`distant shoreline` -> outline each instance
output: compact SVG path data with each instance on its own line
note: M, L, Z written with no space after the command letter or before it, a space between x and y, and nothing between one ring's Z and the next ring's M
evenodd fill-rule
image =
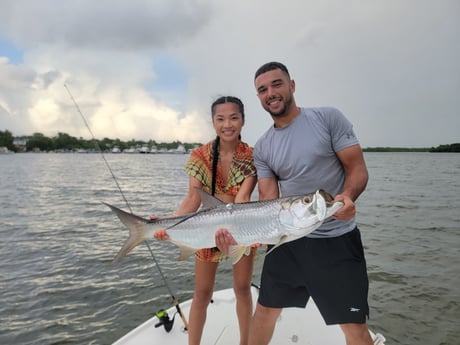
M428 148L417 148L395 147L366 147L362 149L363 152L380 153L386 153L390 152L399 153L426 153L424 152L433 153L460 153L460 148L452 148L449 144L448 147ZM32 151L22 151L17 152L8 150L6 147L0 147L0 154L23 153L101 153L101 151L95 149L83 150L68 150ZM165 151L167 152L148 152L146 153L165 154L175 154L180 153L178 152ZM127 154L138 153L145 153L137 151L138 152L118 152L121 153ZM106 150L102 153L115 153L109 150ZM179 152L181 153L190 153L190 151Z
M40 133L35 133L31 136L16 137L8 130L0 131L0 153L15 152L48 152L52 151L57 152L80 152L84 151L89 152L100 151L123 152L132 153L138 151L142 151L142 153L162 153L165 151L174 151L180 147L184 151L188 152L203 144L199 143L185 143L179 141L167 142L157 142L153 140L146 141L133 139L129 141L123 141L119 139L115 139L105 138L101 140L95 138L91 139L78 138L65 133L58 133L58 135L50 138ZM451 144L445 144L434 147L367 147L363 148L363 152L460 152L460 143L455 143Z
M363 152L430 152L431 148L425 147L427 148L417 148L397 147L365 147L364 149L363 147Z
M441 145L437 147L432 147L418 148L396 147L369 147L363 148L363 152L456 152L456 153L460 152L460 143L455 143L448 145Z

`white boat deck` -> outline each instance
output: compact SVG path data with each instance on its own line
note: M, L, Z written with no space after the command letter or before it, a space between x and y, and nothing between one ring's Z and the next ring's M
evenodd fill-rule
M305 309L299 308L292 308L284 309L277 323L271 344L332 345L345 345L345 339L339 326L326 326L315 304L310 300ZM232 288L214 292L213 301L208 308L207 319L203 334L202 345L233 345L238 343L238 327L235 309L235 298ZM117 341L112 345L150 345L154 344L171 345L187 345L187 337L181 317L177 313L171 332L166 332L163 326L155 327L159 320L155 317L148 320ZM375 345L382 345L386 342L383 335L371 333ZM180 304L180 308L187 319L188 317L191 300ZM168 310L168 314L172 318L177 309L173 307ZM254 305L257 298L257 289L253 288Z

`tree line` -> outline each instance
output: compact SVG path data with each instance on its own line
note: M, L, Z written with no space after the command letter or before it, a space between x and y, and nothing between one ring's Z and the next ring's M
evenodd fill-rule
M132 139L128 141L107 138L91 140L85 139L81 137L77 138L66 133L59 132L55 137L48 137L40 133L35 133L30 136L14 137L10 130L0 131L0 147L6 147L11 151L17 152L20 148L14 144L15 139L24 140L26 143L26 151L32 151L38 149L41 151L53 151L57 150L70 151L74 151L79 149L108 151L116 146L122 151L126 149L146 146L151 147L155 146L159 149L175 149L181 143L187 150L202 144L200 143L183 143L179 141L174 141L169 143L152 140L145 141ZM377 147L368 147L363 149L364 152L460 152L460 143L454 143L428 148Z
M395 147L368 147L363 149L364 152L460 152L460 143L452 143L454 144L441 145L434 147L417 148Z
M445 145L441 145L435 148L430 149L430 152L460 152L460 143L453 143L455 144Z
M10 130L0 131L0 147L7 147L9 151L17 152L21 149L13 142L23 140L25 143L25 151L32 151L36 150L45 151L74 151L81 149L92 151L108 151L116 146L122 151L132 147L136 148L144 146L152 147L155 146L159 149L176 149L181 143L186 149L190 149L202 143L183 143L179 141L167 142L158 142L151 140L146 141L133 139L125 141L119 139L103 138L102 140L96 139L90 139L78 138L65 133L59 132L56 136L50 137L38 132L28 136L14 137Z

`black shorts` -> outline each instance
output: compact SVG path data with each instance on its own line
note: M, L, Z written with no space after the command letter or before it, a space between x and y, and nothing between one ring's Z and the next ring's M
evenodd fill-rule
M305 307L311 295L327 324L358 323L364 323L369 314L369 309L367 300L368 292L368 279L365 258L359 230L357 228L350 232L338 237L316 239L305 237L282 245L266 255L261 278L261 287L258 302L263 306L276 308L293 307Z

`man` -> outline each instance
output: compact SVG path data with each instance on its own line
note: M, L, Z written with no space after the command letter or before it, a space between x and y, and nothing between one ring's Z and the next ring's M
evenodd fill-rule
M348 345L372 345L366 322L369 308L367 303L368 281L366 265L359 231L356 226L354 202L366 187L368 174L359 142L354 133L352 125L341 112L333 108L298 108L294 99L295 85L286 67L278 62L270 62L260 67L255 74L255 85L261 105L272 117L274 124L258 141L254 148L254 161L257 168L259 199L264 200L285 196L312 193L321 188L336 196L334 200L343 202L344 206L340 209L318 229L306 237L284 244L265 257L261 280L261 287L257 306L252 320L249 345L267 345L272 337L276 321L284 307L305 307L309 297L313 298L327 324L340 324ZM236 243L227 230L221 230L216 233L216 243L224 252L228 252L228 246Z

